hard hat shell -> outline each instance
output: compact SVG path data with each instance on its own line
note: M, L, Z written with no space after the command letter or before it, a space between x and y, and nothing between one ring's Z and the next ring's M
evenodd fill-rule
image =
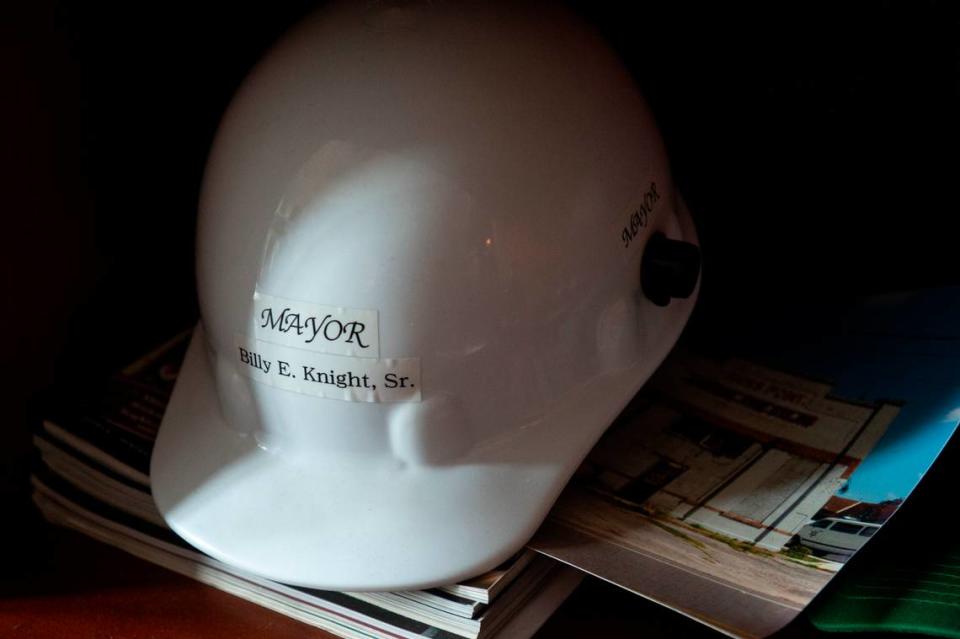
M173 529L207 554L257 574L291 584L340 590L387 590L429 587L478 574L506 559L529 539L586 453L665 356L685 324L696 295L656 305L640 291L644 247L656 233L695 244L695 231L672 184L662 142L633 80L606 44L578 19L552 6L424 3L398 6L354 3L324 9L289 33L249 75L225 115L209 158L199 207L197 266L201 316L156 442L150 471L156 506Z

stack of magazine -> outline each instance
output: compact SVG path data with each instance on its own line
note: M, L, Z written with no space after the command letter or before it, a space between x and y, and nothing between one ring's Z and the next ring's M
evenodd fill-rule
M262 606L343 637L432 637L440 639L476 638L496 636L525 637L531 636L580 582L580 572L526 549L494 570L465 582L429 590L402 592L334 592L289 586L255 576L213 559L189 546L168 529L155 507L150 492L148 469L152 445L190 335L182 334L117 375L94 400L53 394L33 440L40 458L32 478L35 503L50 522L70 528L142 558Z
M50 403L35 439L42 461L34 476L36 501L47 517L145 558L288 615L348 637L529 637L575 586L583 570L734 637L766 637L789 625L897 512L956 431L960 417L960 287L891 294L830 307L789 308L785 319L771 316L764 331L745 324L741 334L725 336L722 344L688 343L675 350L592 449L528 547L497 570L465 583L421 592L335 593L294 588L242 573L192 550L166 529L150 498L147 471L152 443L186 345L183 335L122 373L96 403L60 396ZM902 548L901 564L908 564L913 548Z

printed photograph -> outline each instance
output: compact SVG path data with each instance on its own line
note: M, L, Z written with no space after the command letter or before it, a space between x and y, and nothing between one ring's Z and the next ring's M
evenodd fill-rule
M939 291L871 300L851 310L841 333L807 340L792 334L776 345L765 341L731 355L675 353L590 453L534 545L549 554L738 636L764 636L786 624L813 599L837 571L883 527L930 467L960 421L960 353L951 339L949 318L958 319L956 291Z

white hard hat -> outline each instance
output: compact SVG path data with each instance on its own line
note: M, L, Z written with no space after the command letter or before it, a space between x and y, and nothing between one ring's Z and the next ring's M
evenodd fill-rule
M289 33L251 73L226 113L211 153L200 203L197 264L202 321L197 328L156 441L151 470L153 497L171 528L214 558L281 582L337 590L424 588L476 575L506 559L529 539L586 453L662 360L682 330L694 302L700 264L695 232L671 181L661 138L629 74L601 38L565 11L544 6L351 3L324 10Z

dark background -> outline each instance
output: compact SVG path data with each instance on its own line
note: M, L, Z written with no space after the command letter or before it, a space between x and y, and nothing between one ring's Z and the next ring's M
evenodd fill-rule
M603 30L638 78L662 127L677 179L697 219L705 257L704 289L691 332L711 340L741 330L763 330L771 310L796 309L798 318L829 323L830 319L807 311L866 294L959 282L960 270L955 265L960 96L960 26L954 5L939 2L775 3L766 7L719 7L689 3L635 4L581 2L575 6ZM117 3L42 0L0 9L2 179L5 227L3 249L3 418L0 429L3 508L25 508L31 399L54 381L84 388L194 321L193 242L195 207L205 159L219 117L246 71L285 28L317 4L305 1Z

